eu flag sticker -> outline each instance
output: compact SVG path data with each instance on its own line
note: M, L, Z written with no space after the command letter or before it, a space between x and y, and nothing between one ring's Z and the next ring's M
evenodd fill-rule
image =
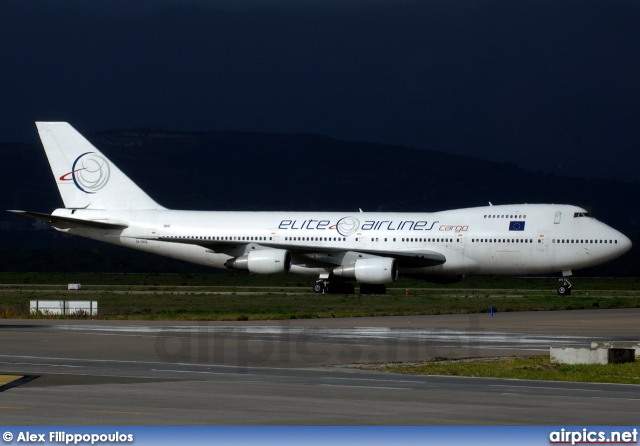
M525 222L523 221L511 221L509 225L509 231L524 231L525 226Z

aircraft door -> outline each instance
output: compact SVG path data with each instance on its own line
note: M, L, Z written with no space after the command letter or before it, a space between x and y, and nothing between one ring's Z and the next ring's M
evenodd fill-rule
M562 211L556 211L555 213L554 224L560 224Z
M536 246L538 251L546 251L546 245L545 234L543 233L538 233L538 237L537 239Z

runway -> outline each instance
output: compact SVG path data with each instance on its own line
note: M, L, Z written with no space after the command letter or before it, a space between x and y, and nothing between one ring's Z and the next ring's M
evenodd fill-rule
M640 339L640 309L510 313L464 315L205 323L43 320L1 320L0 374L26 376L27 383L0 392L0 416L6 425L218 425L372 425L635 424L640 395L640 386L526 381L478 378L419 376L366 371L350 367L354 363L417 360L436 357L462 357L546 354L550 346L587 346L591 341Z

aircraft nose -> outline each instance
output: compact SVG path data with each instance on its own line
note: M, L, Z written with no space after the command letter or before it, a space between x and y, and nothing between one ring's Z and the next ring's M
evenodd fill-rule
M632 246L632 242L631 241L628 237L621 233L619 233L618 240L618 244L622 253L624 253L630 250Z

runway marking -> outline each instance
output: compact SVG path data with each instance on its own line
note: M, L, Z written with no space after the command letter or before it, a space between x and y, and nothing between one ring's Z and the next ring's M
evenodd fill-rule
M143 366L158 365L167 365L167 362L155 361L118 360L112 359L90 359L76 358L54 357L46 357L18 355L0 355L0 358L17 358L28 359L51 360L60 360L78 362L88 362L126 364L135 364ZM176 362L168 364L175 366L202 367L217 368L238 369L243 370L252 368L253 367L221 364L197 364L181 362ZM304 367L261 367L260 370L311 370L310 368ZM26 362L19 365L45 365L57 366L54 364L39 364ZM14 365L19 363L6 361L4 362L0 361L0 364ZM85 368L85 366L80 366L60 365L60 367L66 367Z
M78 368L83 368L83 366L65 365L61 365L44 363L40 363L14 362L0 361L0 364L17 365L43 366L54 367ZM67 359L65 358L50 358L53 359ZM1 378L0 380L0 384L2 384Z
M162 369L150 369L151 371L156 372L162 372L185 373L201 374L222 375L245 376L258 376L255 374L243 373L221 372L198 371L192 370L184 370Z
M544 386L514 385L499 385L489 385L489 387L509 387L519 389L534 389L557 390L567 390L585 392L604 392L604 390L594 389L579 388L563 387L550 387Z
M128 411L124 411L102 410L89 410L86 412L93 413L100 413L115 414L136 415L152 415L156 413L150 412L144 412Z
M353 388L364 389L362 388L371 389L395 390L413 390L413 388L403 387L378 386L370 386L362 385L364 386L352 385L330 384L320 384L320 386L329 387Z
M28 383L33 380L38 378L38 375L0 375L0 393L8 390Z
M27 409L25 407L13 406L0 406L0 409L17 410L23 410Z
M0 375L0 388L5 385L18 379L20 379L24 377L21 375Z
M332 377L328 376L326 377L321 377L321 379L328 380L344 380L363 381L386 382L398 383L415 384L425 385L426 384L432 387L435 387L435 385L418 380L418 377L415 381L411 380L403 380L383 379L367 378L345 377Z

